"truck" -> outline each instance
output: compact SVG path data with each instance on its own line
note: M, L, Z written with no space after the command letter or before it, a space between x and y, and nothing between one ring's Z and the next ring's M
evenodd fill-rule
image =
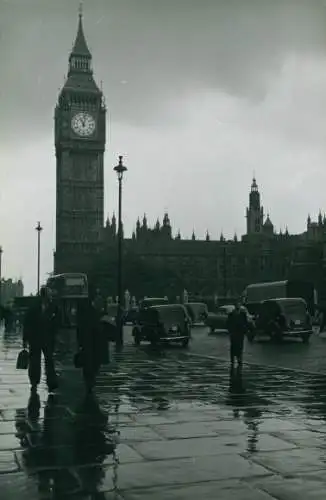
M262 301L270 299L289 298L302 298L306 301L308 310L310 315L314 316L317 305L317 292L312 282L297 280L283 280L285 281L268 282L251 284L246 287L243 293L243 301L250 313L256 315L259 310L259 305Z

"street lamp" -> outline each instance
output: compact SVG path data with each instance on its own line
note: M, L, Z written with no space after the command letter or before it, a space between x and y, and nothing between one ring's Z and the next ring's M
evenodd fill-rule
M117 327L117 333L118 333L116 345L118 347L123 347L123 316L122 312L123 302L122 277L122 245L123 241L122 226L122 181L124 172L128 170L123 164L123 156L119 156L119 161L118 165L114 167L114 170L117 174L119 186L119 197L118 201L119 205L118 212L118 284L117 282L118 290L118 308L116 321Z
M224 299L226 298L227 294L227 252L226 243L224 243L223 248L223 289Z
M0 248L0 307L2 303L2 258L3 250L1 245Z
M43 229L40 224L40 221L39 221L35 229L37 231L38 235L38 240L37 259L37 293L39 296L40 286L40 238L41 232Z

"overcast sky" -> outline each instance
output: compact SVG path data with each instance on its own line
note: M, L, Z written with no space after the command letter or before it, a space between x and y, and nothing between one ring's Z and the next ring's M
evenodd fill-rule
M175 232L180 229L183 236L190 237L193 229L203 239L207 228L214 239L223 230L228 237L245 233L245 210L252 176L255 172L264 205L277 229L287 226L292 234L305 230L307 213L316 218L319 209L326 210L326 1L316 0L85 0L84 5L84 30L92 53L96 81L102 81L108 109L108 134L105 161L105 211L111 213L117 208L117 181L112 170L119 154L124 155L128 169L124 186L124 216L126 232L130 234L138 216L146 212L151 224L168 209ZM0 0L0 205L0 243L3 247L3 272L6 277L23 277L28 292L36 290L36 224L39 219L44 227L42 235L42 277L52 270L55 235L55 165L53 127L54 107L68 67L68 58L77 30L78 0Z

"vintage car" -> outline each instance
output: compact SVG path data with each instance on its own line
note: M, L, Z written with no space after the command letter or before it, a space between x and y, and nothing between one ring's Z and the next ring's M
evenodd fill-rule
M236 307L232 304L224 305L218 308L217 312L213 313L209 312L206 320L206 324L210 329L211 334L216 330L227 330L227 322L229 315ZM253 337L253 333L255 329L255 322L253 317L244 306L241 306L241 309L246 313L247 317L249 330L248 333L248 338L251 340Z
M256 324L256 336L263 335L269 336L271 340L280 341L287 337L300 337L304 343L308 343L312 332L311 318L308 311L306 301L301 298L280 298L267 300L262 302L259 315Z
M145 309L140 309L137 323L134 327L132 333L136 346L143 340L149 341L152 345L156 345L169 342L175 342L180 343L185 347L188 345L191 334L191 328L188 314L184 306L180 304L166 304L149 307Z
M206 304L204 303L198 302L190 302L184 304L185 308L186 308L188 313L191 320L192 326L201 325L205 324L206 319L208 315L208 309Z

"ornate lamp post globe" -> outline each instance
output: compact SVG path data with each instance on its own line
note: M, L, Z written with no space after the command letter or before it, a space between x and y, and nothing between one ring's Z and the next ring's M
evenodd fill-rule
M40 288L40 240L41 232L43 229L41 226L40 221L39 221L35 229L37 232L37 293L39 296Z
M123 156L119 156L119 161L118 165L114 167L114 171L116 172L118 177L118 181L121 182L123 177L124 172L128 171L127 170L127 167L123 165Z
M119 156L119 161L118 165L114 167L114 170L117 174L119 186L119 195L118 224L118 281L117 286L118 290L118 309L116 321L117 327L117 342L116 344L117 348L121 348L123 345L123 301L122 278L122 245L123 241L122 226L122 184L123 174L128 170L123 164L123 156Z

